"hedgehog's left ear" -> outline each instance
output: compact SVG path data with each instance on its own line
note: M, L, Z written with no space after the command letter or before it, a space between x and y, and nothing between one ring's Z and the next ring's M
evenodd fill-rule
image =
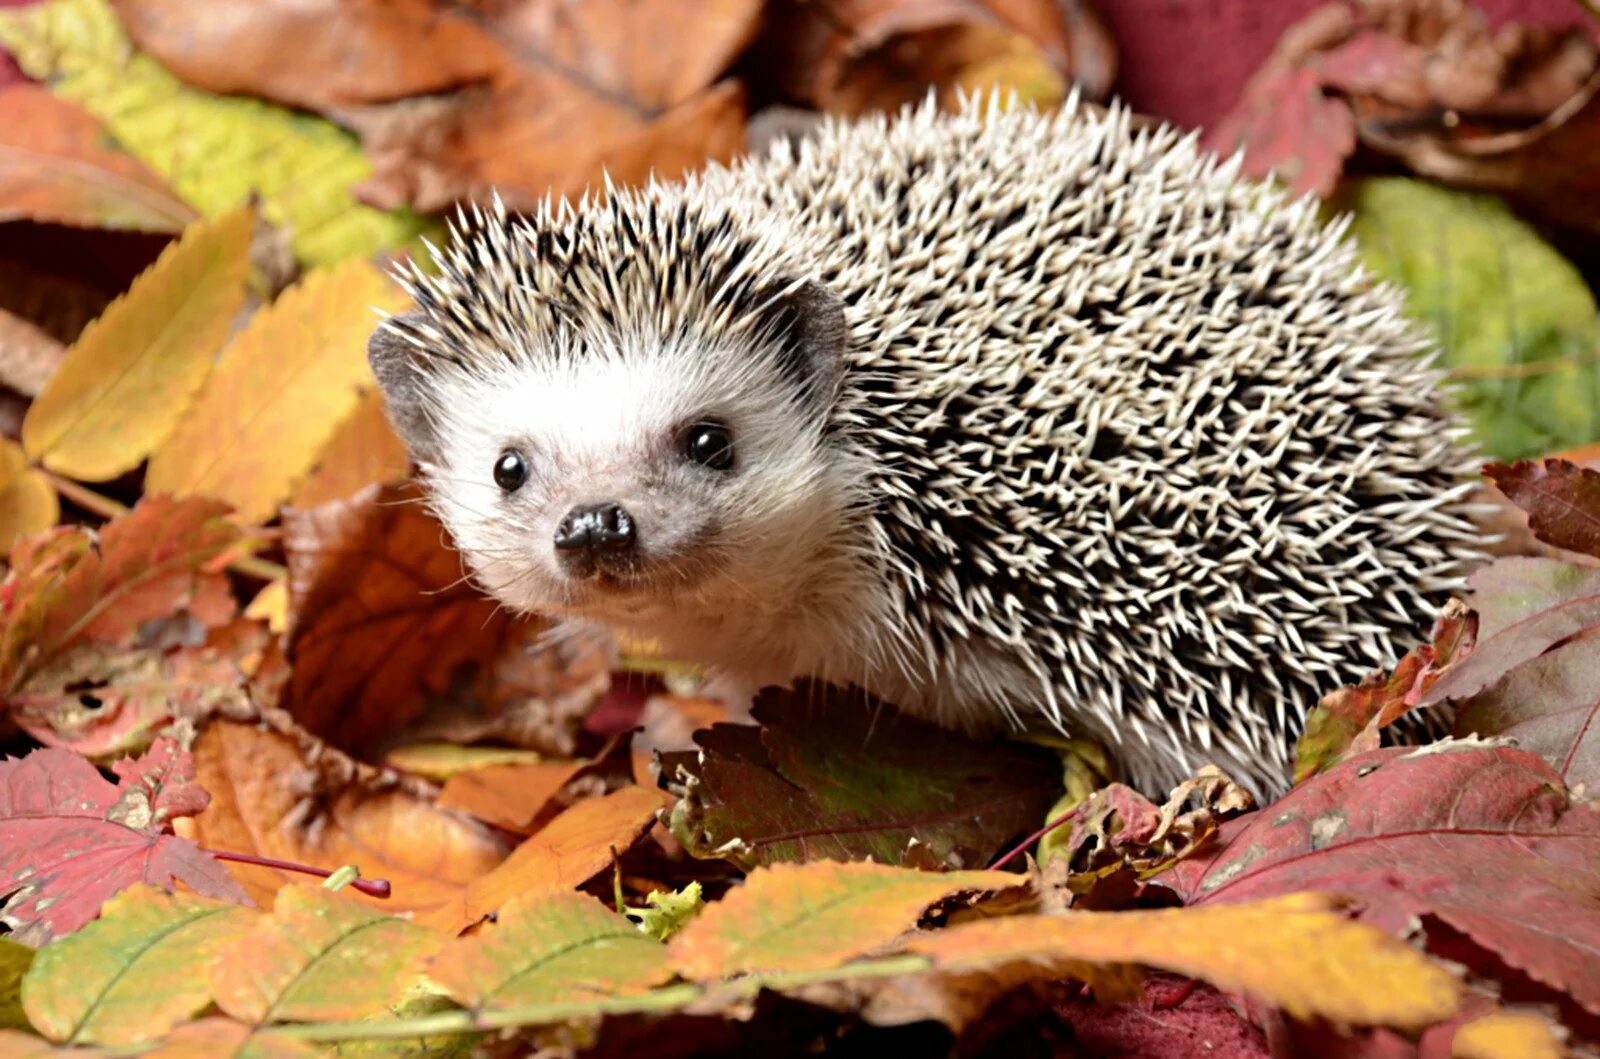
M778 336L785 367L801 385L807 396L823 409L830 408L837 394L843 368L848 332L843 300L827 286L814 280L807 280L777 299L773 311L776 315L774 331Z
M437 439L435 427L427 412L427 375L416 347L399 333L419 314L414 312L400 315L386 322L375 331L368 343L368 359L383 395L390 422L416 462L431 462L436 455Z

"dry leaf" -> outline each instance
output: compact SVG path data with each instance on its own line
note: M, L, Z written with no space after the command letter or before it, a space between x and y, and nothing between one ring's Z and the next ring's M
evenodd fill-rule
M378 270L364 260L354 259L312 274L255 315L223 351L194 406L152 457L145 482L147 491L217 496L229 502L248 523L268 521L314 462L341 420L356 407L362 387L373 382L364 349L374 324L373 308L397 312L405 298Z
M0 384L24 396L36 397L66 354L66 349L62 342L22 316L0 309Z
M372 389L362 394L354 410L345 417L322 448L315 465L296 488L290 501L293 507L307 508L351 497L367 485L396 483L406 479L410 468L409 454L389 423L380 390Z
M177 233L195 218L196 213L172 194L162 179L136 158L110 146L100 122L72 102L58 98L41 86L26 84L0 88L0 113L6 116L0 127L0 221L20 219L80 226Z
M206 847L290 861L331 870L355 863L366 876L389 880L393 897L376 906L393 914L413 913L422 921L444 909L458 910L466 884L483 876L504 858L504 849L477 826L368 772L361 772L307 740L245 724L215 720L204 728L194 746L198 780L213 795L211 804L181 830ZM235 865L234 874L259 903L268 906L284 884L299 877L264 868Z
M0 437L0 550L8 550L20 538L43 532L55 524L59 516L59 504L55 490L46 475L32 467L21 447L9 439Z
M214 220L195 223L77 339L28 412L21 437L28 454L52 470L81 480L102 481L132 469L166 439L209 374L214 356L244 300L254 219L251 210L239 209Z
M457 772L447 780L436 802L441 807L466 812L496 826L520 833L527 833L545 804L591 762L584 761L549 761L533 763L496 764Z

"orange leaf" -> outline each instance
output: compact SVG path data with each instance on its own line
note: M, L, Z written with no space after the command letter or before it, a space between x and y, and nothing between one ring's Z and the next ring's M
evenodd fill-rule
M85 481L109 480L137 466L168 437L212 369L212 359L244 301L254 220L252 211L243 207L215 219L195 222L93 323L84 329L29 410L22 427L22 442L28 454L56 472Z
M402 441L397 437L388 421L381 392L371 389L363 394L355 408L339 425L323 449L311 471L295 490L290 502L296 507L306 508L350 497L368 485L398 482L406 478L410 468L409 457Z
M521 844L501 866L471 883L456 917L437 922L452 929L464 928L499 910L516 896L573 890L611 864L613 859L641 837L653 821L663 801L657 792L631 785L599 798L583 800L564 811L542 830Z
M355 1019L380 1013L397 1001L413 983L425 958L439 948L440 938L427 929L320 887L289 885L278 894L271 916L262 917L251 932L220 944L211 967L211 983L218 1007L234 1018L249 1022Z
M438 807L463 811L485 821L508 830L526 833L545 804L581 770L589 765L588 761L553 761L547 762L495 765L460 771L447 780L437 800Z
M1450 1017L1458 1007L1460 988L1451 974L1404 942L1338 913L1338 901L1320 894L1296 894L1253 902L1197 908L1016 916L975 921L915 937L904 948L931 957L937 969L956 972L990 970L1026 963L1065 975L1077 974L1083 965L1141 964L1208 981L1222 990L1254 996L1300 1020L1319 1017L1340 1023L1418 1029Z
M353 259L314 273L256 314L218 357L216 367L192 409L151 458L146 479L146 491L212 495L227 500L249 523L268 520L314 463L342 419L356 407L362 387L373 383L364 348L373 327L373 308L394 312L404 304L403 295L374 266L362 259Z
M20 84L0 89L0 166L0 221L22 219L71 225L160 232L179 232L196 217L196 213L172 194L161 178L135 157L108 146L108 137L99 122L87 112L38 85Z
M926 872L865 862L847 863L816 861L805 864L780 864L751 871L743 886L711 905L672 938L668 949L674 968L687 979L710 980L747 972L823 970L876 948L911 929L933 903L964 892L1002 890L1027 884L1027 876L994 871Z
M314 1059L327 1055L326 1051L311 1044L266 1030L258 1030L224 1017L213 1016L180 1026L165 1037L156 1048L142 1053L143 1059L215 1059L226 1056L242 1059Z
M213 795L209 807L180 830L208 848L253 854L330 869L354 862L366 876L386 878L392 885L393 897L374 906L396 914L406 912L454 921L461 906L464 887L503 860L503 849L477 826L399 789L370 789L352 775L332 775L307 760L301 747L290 736L239 723L215 720L203 729L194 747L198 781ZM257 901L267 907L290 876L270 869L233 865L235 875Z

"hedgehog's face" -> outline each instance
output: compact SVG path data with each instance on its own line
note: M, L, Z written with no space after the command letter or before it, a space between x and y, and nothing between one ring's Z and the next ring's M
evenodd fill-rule
M429 382L427 435L410 439L434 494L435 505L481 584L515 608L650 627L677 614L691 621L713 610L733 621L770 586L772 572L806 565L793 551L802 542L826 539L848 501L850 481L834 463L827 423L840 350L797 359L792 333L713 341L686 331L667 338L610 333L550 338L560 346L505 360L492 368L452 374Z

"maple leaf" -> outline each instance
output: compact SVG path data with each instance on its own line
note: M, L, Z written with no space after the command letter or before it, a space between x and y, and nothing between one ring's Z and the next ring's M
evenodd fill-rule
M821 858L901 864L908 858L956 868L987 864L1005 843L1036 828L1061 790L1060 765L1050 754L1012 742L977 742L898 713L857 693L805 684L792 691L767 690L752 711L762 727L723 724L695 734L700 753L663 755L663 775L685 792L672 813L672 833L694 855L727 858L744 867Z
M179 882L198 893L247 904L250 898L218 863L195 844L172 833L171 820L201 811L209 796L194 783L194 759L169 739L159 739L143 757L116 762L119 784L110 784L85 758L64 750L46 747L20 759L0 760L0 890L7 898L0 919L13 928L18 939L33 945L75 930L94 918L105 900L139 881L170 890Z
M1305 782L1272 806L1224 824L1212 848L1179 864L1159 879L1191 905L1241 901L1300 891L1340 892L1361 899L1358 918L1403 936L1419 917L1429 917L1464 935L1483 950L1593 1012L1600 1012L1600 809L1574 801L1547 764L1527 751L1463 740L1417 748L1389 748L1358 755Z

